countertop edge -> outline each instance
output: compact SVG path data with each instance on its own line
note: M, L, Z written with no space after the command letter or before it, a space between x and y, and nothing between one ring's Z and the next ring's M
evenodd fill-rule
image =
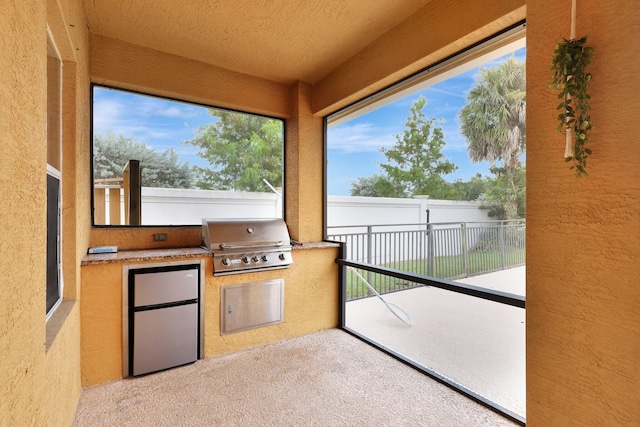
M202 258L210 255L209 251L202 247L190 247L186 248L174 248L131 250L126 250L115 253L87 254L81 259L81 266L97 265L101 264L120 263L147 261L161 261L194 258ZM297 250L335 248L339 247L339 243L319 241L321 242L302 242L302 244L294 245L292 249Z
M303 242L299 244L294 245L292 249L295 250L316 249L335 248L340 247L339 243L323 241L317 242Z
M130 250L120 251L116 253L90 254L85 255L81 261L81 266L115 263L120 263L144 261L166 260L171 259L181 259L199 257L204 257L210 255L209 251L201 247L190 247L188 248L155 249L137 250Z

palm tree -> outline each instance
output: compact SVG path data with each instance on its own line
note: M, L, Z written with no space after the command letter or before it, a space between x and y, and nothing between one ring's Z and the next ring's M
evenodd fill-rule
M498 161L503 160L508 189L505 193L504 207L507 219L516 218L517 212L516 187L514 173L520 166L520 156L525 152L526 124L526 90L525 86L526 80L525 65L514 58L510 58L496 67L480 68L480 76L467 96L467 103L459 113L462 134L467 140L467 151L472 162L489 161L492 165Z

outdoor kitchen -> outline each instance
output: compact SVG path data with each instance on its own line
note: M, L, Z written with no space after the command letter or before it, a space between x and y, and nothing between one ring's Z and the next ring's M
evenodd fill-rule
M83 291L81 316L83 324L82 369L82 385L86 386L126 377L128 346L127 334L128 288L127 270L145 268L171 268L176 265L202 264L202 288L200 301L202 347L199 358L232 352L337 326L338 290L335 285L339 269L334 261L338 256L338 244L323 242L308 242L292 245L285 223L281 220L209 222L203 219L203 227L163 228L168 234L168 242L187 238L190 244L179 248L163 248L136 250L121 249L115 253L87 255L82 262ZM235 237L205 234L218 226L241 233ZM157 229L129 229L132 236L142 233L151 236ZM223 304L221 299L226 297L231 302ZM254 241L241 241L247 236Z
M198 131L172 141L174 152L183 151L182 140L191 140L190 158L176 163L169 174L161 162L143 159L133 181L140 185L127 185L123 164L136 157L126 156L113 171L97 160L93 172L92 224L89 247L106 246L117 248L114 253L84 255L81 264L82 297L80 302L82 386L90 385L170 368L199 359L237 351L339 326L338 244L323 242L322 221L308 220L323 210L322 188L316 184L322 173L321 164L305 170L304 176L291 176L301 145L306 156L322 158L321 134L306 135L307 130L322 127L321 118L308 116L289 119L290 109L268 111L269 117L226 110L191 102L185 108L185 96L181 101L150 95L154 90L126 91L121 86L91 86L96 106L117 102L128 112L150 103L161 109L188 108L207 119L188 127L213 135L223 131L223 123L235 120L252 126L249 137L239 139L249 144L257 134L273 153L248 184L234 170L233 164L225 161L229 169L221 172L199 144ZM191 316L197 311L197 320L191 319L174 336L188 335L190 354L184 357L168 357L166 363L137 369L136 353L148 348L139 344L149 336L138 330L137 325L147 326L150 335L156 333L168 304L177 312L181 308ZM158 292L174 295L159 299L137 298L147 294L129 281L130 271L161 273L194 267L199 271L199 284L189 294L179 291L180 287L158 278ZM128 141L95 126L93 150L96 159L115 157L107 152L113 145L142 147L140 141ZM179 338L147 343L171 354L171 347L186 347ZM141 321L147 312L159 319L156 323ZM299 85L299 97L307 96L308 86ZM207 174L207 170L220 172L215 178ZM230 152L241 151L246 154L246 147L237 147ZM148 197L150 193L162 192L162 197ZM283 117L292 124L285 131ZM156 147L154 158L165 149ZM186 166L188 162L201 169L196 170ZM287 170L283 166L285 157L289 159ZM108 68L116 63L103 63ZM96 69L103 67L94 61Z

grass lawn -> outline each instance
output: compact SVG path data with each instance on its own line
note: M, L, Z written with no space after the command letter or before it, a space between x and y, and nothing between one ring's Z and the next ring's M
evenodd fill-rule
M452 279L476 275L502 269L501 256L499 250L489 252L473 252L465 255L434 257L434 277L448 279ZM360 272L379 293L383 293L413 287L415 283L408 283L401 280L383 275L360 270ZM427 276L428 268L428 259L423 259L406 261L393 262L383 265L386 267ZM370 295L367 287L353 272L347 271L347 300ZM505 251L505 268L525 264L525 250Z

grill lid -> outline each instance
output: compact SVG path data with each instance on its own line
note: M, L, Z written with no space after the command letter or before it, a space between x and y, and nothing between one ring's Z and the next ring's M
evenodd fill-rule
M269 248L286 246L290 247L290 238L287 227L284 221L278 218L272 219L205 219L203 221L203 240L206 247L213 252L220 250L230 250L258 248Z
M205 247L212 253L214 260L214 275L232 274L247 271L286 268L292 263L290 238L286 224L282 219L205 219L202 224L202 239Z

